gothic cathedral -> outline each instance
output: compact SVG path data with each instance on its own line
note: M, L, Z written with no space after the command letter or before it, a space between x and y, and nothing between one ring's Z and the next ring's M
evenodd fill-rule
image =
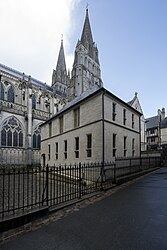
M41 160L40 149L40 125L45 121L55 114L69 102L87 90L95 87L102 87L101 73L98 54L98 48L93 40L87 8L84 25L81 37L76 46L72 71L70 77L70 72L67 72L64 52L63 41L62 39L56 68L57 69L53 70L52 79L52 85L50 86L32 77L4 65L0 63L0 160L1 158L0 165L39 165Z

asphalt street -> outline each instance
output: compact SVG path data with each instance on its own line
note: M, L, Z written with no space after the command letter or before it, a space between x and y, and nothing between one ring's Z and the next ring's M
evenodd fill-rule
M80 209L57 221L43 226L38 230L26 233L14 239L4 243L0 247L1 250L34 250L38 249L43 250L110 250L155 250L153 249L162 250L167 250L167 169L164 168L143 177L128 185L107 197L90 205Z

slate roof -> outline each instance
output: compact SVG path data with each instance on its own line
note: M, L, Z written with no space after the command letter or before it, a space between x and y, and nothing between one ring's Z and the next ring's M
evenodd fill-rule
M129 106L129 108L130 108L141 116L143 114L141 113L129 105L118 97L113 94L103 87L98 87L100 86L96 85L91 89L89 89L81 94L81 95L75 98L64 106L61 110L54 115L48 120L42 124L40 125L42 126L48 122L56 117L60 116L63 112L71 108L77 104L78 104L82 101L92 96L96 93L101 91L105 91L103 92L107 93L116 99L120 102L124 104L123 105Z
M54 117L59 115L65 111L81 101L92 94L96 92L100 89L97 84L94 88L90 89L89 89L81 94L81 95L75 98L64 106L61 110L54 115L51 119Z
M145 121L146 125L146 129L150 129L153 128L158 127L159 123L159 117L157 116L152 116L154 117L147 118Z
M20 72L16 70L6 66L0 63L0 71L3 71L12 75L16 77L23 78L23 73ZM31 80L32 84L33 84L39 87L45 88L50 91L53 91L52 86L51 88L48 84L47 86L46 83L44 83L32 77L31 76ZM25 74L24 76L25 80L28 80L29 76Z

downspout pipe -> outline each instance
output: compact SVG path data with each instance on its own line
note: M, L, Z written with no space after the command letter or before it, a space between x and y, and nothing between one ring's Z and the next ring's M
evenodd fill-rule
M105 154L105 133L104 128L105 130L104 121L104 99L105 91L103 91L102 96L102 160L103 170L104 168Z
M103 184L105 172L104 170L105 154L105 133L104 128L105 130L104 121L104 98L105 92L103 89L102 96L102 156L101 171L101 189L103 189Z

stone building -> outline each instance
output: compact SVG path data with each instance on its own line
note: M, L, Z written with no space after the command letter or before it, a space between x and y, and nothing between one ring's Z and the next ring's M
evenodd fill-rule
M1 160L0 164L6 165L17 164L24 165L40 164L41 159L40 150L40 129L39 125L50 118L54 114L60 110L64 105L66 101L67 91L66 91L69 78L66 73L65 60L62 55L63 47L62 41L56 69L53 72L53 78L52 87L33 78L25 74L8 67L4 65L0 64L0 158ZM59 71L61 76L59 78Z
M73 164L79 162L98 162L113 161L117 157L125 157L140 156L140 115L142 114L101 86L101 88L97 87L86 91L72 101L50 119L41 125L41 152L43 161L43 165L48 164L51 166L61 164L69 163Z
M0 63L0 154L1 164L19 164L24 165L40 164L41 160L40 144L41 140L41 126L44 122L48 121L42 128L49 126L49 131L52 131L52 116L55 119L60 116L60 112L67 117L63 112L68 106L73 107L74 102L76 105L79 97L83 101L78 114L77 120L81 114L80 123L84 125L83 107L92 107L90 100L96 101L99 98L99 104L95 102L97 106L97 114L90 113L88 109L85 115L94 123L94 114L99 120L102 114L109 117L111 114L102 112L99 105L105 105L106 109L110 110L112 101L113 101L112 112L116 118L116 122L111 121L104 124L107 128L114 122L110 129L114 128L115 132L113 136L113 145L118 145L115 149L111 146L109 141L108 147L105 146L106 153L102 155L101 151L98 151L98 145L92 151L92 160L104 159L107 160L111 159L115 156L128 156L134 155L138 156L140 154L139 131L139 127L138 120L141 109L139 113L134 106L135 101L127 104L104 89L102 80L97 46L93 40L89 18L87 9L83 28L81 38L77 43L74 55L74 61L71 73L66 69L65 56L62 39L56 67L53 71L51 86L25 74L8 67ZM50 136L46 138L43 132L42 144L47 143L42 149L42 158L43 162L48 161L48 151L47 140L50 140ZM73 110L67 114L72 116L68 118L69 124L65 121L58 119L60 123L65 122L62 126L68 126L69 128L63 128L63 131L67 131L70 136L68 129L73 127ZM96 130L99 134L99 138L90 132L91 135L87 137L87 144L95 146L95 138L98 144L98 139L103 137L100 131ZM122 125L121 114L123 108L124 118L126 125ZM109 100L107 105L101 101L102 96L105 96L105 101ZM122 138L124 138L124 154L122 155ZM51 132L55 137L60 129L57 126L58 131ZM124 131L120 140L117 135L123 131ZM90 127L85 119L86 124L83 128ZM79 130L82 134L82 126L79 126ZM101 143L99 143L99 149L102 150ZM118 115L116 110L114 114L114 109L118 109ZM106 136L105 144L109 138ZM69 152L67 158L73 160L73 158L69 158ZM99 152L99 158L94 155L98 156L97 151ZM92 95L97 97L92 99ZM85 100L89 100L86 105ZM95 112L91 108L90 112ZM69 146L70 139L67 140ZM136 128L132 127L134 123ZM134 140L130 142L130 138ZM43 151L44 147L47 151ZM128 119L135 119L131 121ZM105 112L111 112L106 110Z
M157 115L152 117L150 117L145 120L146 128L147 149L148 150L155 150L167 147L167 118L165 118L165 108L162 108L162 110L158 109Z

